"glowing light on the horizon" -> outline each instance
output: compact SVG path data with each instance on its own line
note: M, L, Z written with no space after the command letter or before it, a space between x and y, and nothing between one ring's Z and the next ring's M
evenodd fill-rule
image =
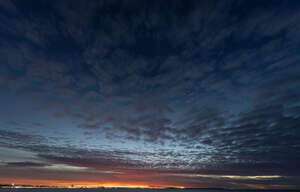
M109 183L109 182L105 183L89 182L63 182L52 180L47 181L43 180L20 180L16 182L18 183L12 183L10 187L17 188L15 187L30 188L53 187L54 188L106 188L145 188L154 189L175 188L182 189L186 188L186 186L176 185L154 184L156 183L147 184L149 183L125 183L113 182ZM7 182L9 181L5 181L3 182Z

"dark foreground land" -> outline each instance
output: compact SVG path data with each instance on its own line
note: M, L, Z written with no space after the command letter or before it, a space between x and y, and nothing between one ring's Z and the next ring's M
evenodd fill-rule
M105 189L101 188L89 189L79 189L59 188L0 188L0 192L294 192L298 191L300 192L300 190L232 190L212 189Z

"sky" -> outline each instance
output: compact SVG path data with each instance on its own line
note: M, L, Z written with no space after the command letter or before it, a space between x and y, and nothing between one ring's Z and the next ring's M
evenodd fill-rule
M0 0L0 183L40 184L65 186L71 184L89 186L190 187L233 188L268 188L293 189L300 188L300 27L300 2L295 0L288 1L274 0L231 1L137 0L82 1L74 0Z

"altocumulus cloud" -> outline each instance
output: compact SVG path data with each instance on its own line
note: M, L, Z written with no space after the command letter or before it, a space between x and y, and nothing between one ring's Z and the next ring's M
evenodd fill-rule
M21 173L21 167L45 179L48 171L51 178L56 178L58 169L48 170L49 166L62 166L79 167L83 176L72 176L71 172L57 178L63 180L78 180L86 178L90 181L96 181L93 176L103 176L102 182L118 179L124 181L139 181L135 176L144 171L150 176L140 179L144 182L151 181L165 185L171 180L184 186L215 186L235 188L240 185L244 187L254 187L258 185L292 187L299 186L300 136L300 99L299 56L300 4L296 2L270 1L266 2L256 1L121 1L40 1L6 1L0 2L0 106L0 148L9 148L32 153L30 158L2 162L1 169L6 173L11 170L21 178L30 174ZM127 179L123 173L130 175Z

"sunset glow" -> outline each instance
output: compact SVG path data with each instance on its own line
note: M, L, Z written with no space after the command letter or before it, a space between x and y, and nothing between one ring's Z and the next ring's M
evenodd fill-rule
M8 180L3 179L5 180L0 180L2 184L3 183L14 185L21 185L33 187L47 187L72 188L103 188L101 187L108 188L156 188L160 189L169 188L176 188L181 189L185 188L184 186L170 185L155 185L151 184L135 183L102 183L82 182L68 182L54 181L50 181L36 180L38 179L32 180L25 180L19 179L21 180L15 180L18 182L12 182L12 180L6 179Z

